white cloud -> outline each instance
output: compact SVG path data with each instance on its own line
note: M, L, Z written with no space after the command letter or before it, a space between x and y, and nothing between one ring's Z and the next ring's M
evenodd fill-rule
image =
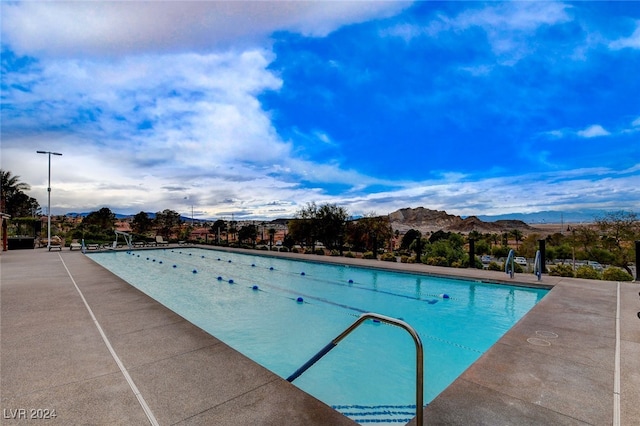
M487 215L495 215L510 212L529 213L548 210L574 210L577 204L582 208L607 209L612 202L618 208L633 210L637 208L635 200L640 197L640 175L637 174L639 165L629 169L617 171L604 168L567 170L543 173L528 174L491 178L466 177L461 180L455 176L451 179L447 179L405 183L399 188L392 191L380 192L342 200L342 204L349 205L352 213L375 211L381 214L389 213L401 208L422 206L433 209L444 210L451 214L462 215L476 215L480 212Z
M155 212L168 207L183 212L191 202L207 217L214 217L222 211L250 211L254 214L271 211L274 200L295 200L300 203L322 200L322 190L303 188L300 182L336 183L349 185L374 184L380 181L343 168L338 164L316 164L296 157L289 143L280 138L256 96L270 90L278 90L283 82L267 69L273 54L264 50L249 50L241 53L145 55L110 61L82 60L44 60L39 62L27 92L8 84L2 103L13 106L21 115L3 122L3 165L32 185L31 195L43 203L46 198L46 160L34 152L41 149L57 151L64 153L52 163L54 212L89 211L107 206L124 213L134 213L142 209ZM26 78L22 70L4 75L7 82ZM279 214L292 214L297 207L292 204L274 209ZM313 138L332 144L328 135L319 131ZM11 107L2 114L10 114Z
M394 15L408 6L409 2L352 1L347 2L295 1L104 1L74 2L2 2L3 40L20 54L31 54L65 56L114 56L145 52L207 51L212 48L265 41L274 31L283 30L295 31L308 36L325 36L341 26Z
M575 132L579 137L588 138L607 136L611 133L605 129L601 125L595 124L597 125L592 125L582 130Z
M449 31L455 33L464 31L470 28L479 28L487 34L487 39L494 53L503 65L512 65L522 58L533 53L537 45L530 42L537 29L543 26L560 24L572 20L567 11L571 7L561 3L551 2L502 2L498 3L489 3L485 8L476 8L470 7L456 16L452 17L440 14L426 25L400 23L382 32L382 36L392 36L401 38L408 42L420 36L436 38L442 33ZM480 75L485 75L489 68L471 68L467 71L480 72Z
M610 43L609 47L614 50L618 50L626 48L636 49L640 49L640 21L636 21L636 28L634 32L628 37L616 40Z
M639 117L635 119L631 124L633 127L637 127L640 126L640 117Z
M541 27L567 22L571 19L567 12L568 6L560 3L552 2L505 2L479 10L471 10L461 13L454 21L455 28L462 29L477 26L482 28L486 33L495 55L502 58L501 62L505 65L515 64L520 58L530 55L535 50L536 45L529 42L530 37L534 36L537 29Z

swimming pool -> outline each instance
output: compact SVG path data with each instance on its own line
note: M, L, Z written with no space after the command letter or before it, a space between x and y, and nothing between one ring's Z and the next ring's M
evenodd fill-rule
M188 320L282 377L287 377L365 312L374 312L404 320L416 329L424 344L424 399L427 404L454 380L542 298L548 290L492 284L370 269L195 248L168 248L155 250L121 251L86 254L92 259ZM294 384L362 424L367 423L397 424L409 421L415 413L415 346L410 336L398 327L369 322L350 335L326 356L296 380Z

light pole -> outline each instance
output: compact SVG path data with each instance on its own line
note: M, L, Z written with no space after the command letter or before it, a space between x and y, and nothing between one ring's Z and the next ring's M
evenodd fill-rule
M48 195L48 229L47 249L50 250L51 246L51 155L63 156L61 153L46 151L37 151L38 154L48 154L48 189L47 187Z
M193 201L188 197L190 196L187 196L183 198L186 200L190 200L191 202L191 225L193 228L194 224L194 210Z

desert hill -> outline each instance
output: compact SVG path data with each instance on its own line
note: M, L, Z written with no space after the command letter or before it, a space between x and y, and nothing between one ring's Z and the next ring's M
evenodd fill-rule
M475 230L481 233L497 233L506 232L516 229L520 230L525 235L537 230L520 220L500 220L493 222L486 222L481 220L475 216L470 216L464 219L459 216L449 214L444 211L432 210L421 207L416 208L404 208L389 214L389 218L393 229L403 233L411 229L416 229L423 233L434 232L439 230L453 232L460 232L465 234Z

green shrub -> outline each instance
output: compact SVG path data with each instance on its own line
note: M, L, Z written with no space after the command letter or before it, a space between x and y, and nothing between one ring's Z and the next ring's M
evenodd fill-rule
M363 259L376 259L376 257L374 253L370 251L368 252L363 253Z
M495 271L503 271L504 269L503 267L496 262L495 261L491 261L488 266L488 270Z
M592 267L587 265L584 265L577 268L575 276L578 278L593 279L599 280L602 279L600 274L597 270Z
M343 255L345 256L343 257L350 258L354 258L356 257L355 254L350 251L349 251Z
M325 252L323 248L316 248L315 250L315 254L318 255L325 255Z
M427 262L425 262L429 265L436 266L449 266L448 262L446 258L442 256L433 256L435 257L431 257L427 258Z
M568 264L561 264L549 269L550 270L549 275L553 276L570 277L574 277L574 272L572 266Z
M295 247L291 249L291 252L294 253L299 253L299 249Z
M632 281L633 277L626 271L620 268L616 267L609 267L604 270L603 275L603 279L609 281Z
M402 255L400 259L400 262L403 263L409 263L409 261L410 257L407 255Z
M505 257L508 255L509 249L508 247L502 246L494 246L492 250L491 249L491 254L495 257Z
M304 250L304 254L313 254L313 250L310 248L305 248Z
M279 250L279 252L285 252L283 253L289 252L289 249L288 248L283 246L284 247L280 247Z
M379 260L391 262L397 262L396 257L393 253L387 252L383 254L382 254Z
M338 250L334 249L332 251L331 249L330 256L340 256L340 252Z
M257 249L264 251L268 251L268 247L266 246L261 246Z

